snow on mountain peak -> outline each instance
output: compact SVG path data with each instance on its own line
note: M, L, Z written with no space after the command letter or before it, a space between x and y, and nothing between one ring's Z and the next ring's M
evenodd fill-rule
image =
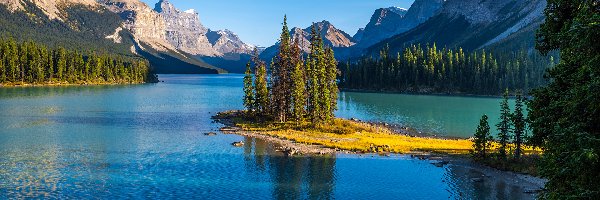
M195 9L190 9L183 12L190 14L195 14L196 13Z

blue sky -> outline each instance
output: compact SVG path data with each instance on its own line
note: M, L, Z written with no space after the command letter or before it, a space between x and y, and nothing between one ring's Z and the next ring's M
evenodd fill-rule
M405 8L409 8L414 0L297 0L293 1L287 0L170 0L175 6L181 10L194 9L199 13L203 25L214 30L224 29L228 29L233 31L239 35L241 39L247 43L262 46L269 46L275 43L281 30L281 24L285 13L288 17L288 23L290 27L300 27L304 28L310 26L311 22L326 20L330 21L335 26L353 36L358 29L365 26L376 9L384 7L396 6ZM159 0L142 0L153 8L155 4Z

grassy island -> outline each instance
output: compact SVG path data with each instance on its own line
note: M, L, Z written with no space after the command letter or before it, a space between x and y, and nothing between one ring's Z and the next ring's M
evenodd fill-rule
M460 154L468 154L472 148L473 142L467 139L448 139L425 137L414 137L397 133L385 127L345 119L335 118L332 123L315 125L308 122L292 122L280 123L265 121L260 121L260 118L246 117L245 111L230 111L220 113L214 118L227 125L241 128L237 131L250 132L292 141L299 143L314 145L319 145L330 148L359 152L371 153L380 152L401 153L422 152L422 151L443 153Z

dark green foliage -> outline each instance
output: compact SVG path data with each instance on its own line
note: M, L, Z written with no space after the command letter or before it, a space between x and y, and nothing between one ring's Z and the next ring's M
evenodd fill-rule
M255 110L255 95L254 90L252 73L251 66L250 62L248 62L246 66L246 69L243 84L244 82L244 106L246 107L247 111L251 112Z
M132 56L130 48L134 43L129 39L132 36L123 30L120 34L123 39L121 44L105 38L105 36L114 34L116 29L121 26L122 20L118 15L104 8L98 8L94 10L84 6L72 6L63 8L65 14L63 22L57 19L50 20L39 8L28 1L24 1L26 11L22 11L10 12L4 5L0 5L0 35L12 35L18 42L29 41L33 41L37 43L46 45L52 48L64 47L73 50L92 49L97 52L104 53L118 54Z
M85 56L79 52L66 50L62 47L54 50L49 50L46 46L31 42L24 42L19 44L12 38L5 39L0 37L0 80L0 84L22 84L29 83L36 84L59 83L83 84L84 83L134 83L153 82L157 81L155 76L149 72L148 63L144 60L104 54L100 54L92 53Z
M291 97L290 91L292 83L290 76L292 70L295 65L292 60L291 50L291 40L289 30L287 24L287 18L285 15L281 35L279 41L279 52L274 59L274 65L271 65L271 71L272 91L271 89L273 116L281 122L285 122L290 113Z
M501 107L500 118L499 117L500 122L496 126L498 131L498 141L499 145L498 150L499 157L502 159L507 159L507 148L510 141L512 129L512 125L510 108L508 102L508 98L509 93L508 89L506 89L503 96L503 100L500 106Z
M491 147L492 142L493 138L490 133L490 127L488 123L488 119L487 115L483 115L477 128L473 142L474 154L475 158L479 159L482 158L486 158L488 151Z
M561 55L560 63L549 71L550 84L546 87L534 91L532 100L528 106L530 110L529 115L533 132L532 143L545 149L541 165L541 175L549 180L546 186L547 191L543 197L549 199L597 199L600 195L600 139L600 7L600 3L596 0L581 0L577 1L563 0L549 0L545 11L546 19L545 23L541 26L537 36L538 41L537 48L544 53L554 50L559 50Z
M338 91L337 84L337 62L334 57L334 53L332 49L323 47L323 41L313 24L312 28L310 49L312 50L305 62L303 59L303 53L300 47L298 39L292 42L289 33L285 18L280 41L280 49L277 56L273 59L271 66L269 84L267 84L266 71L264 62L259 59L256 52L252 61L256 64L255 86L256 102L256 107L260 116L270 116L278 122L288 122L291 118L297 122L308 120L315 124L324 123L329 123L333 121L334 112L337 108L337 96Z
M526 120L523 113L524 112L523 107L524 102L525 100L522 96L521 92L517 92L515 103L515 108L514 112L511 117L512 117L512 122L514 126L514 139L515 149L514 156L516 159L520 159L520 158L523 153L523 145L526 138Z
M543 77L544 71L554 65L554 58L546 57L536 53L530 54L524 51L505 54L493 54L484 50L474 52L467 54L461 48L455 49L439 49L434 45L423 48L419 45L413 45L396 54L392 54L387 46L381 50L377 59L370 57L362 59L354 63L348 63L339 67L343 70L340 82L342 88L351 89L421 93L461 93L491 95L501 94L507 88L514 90L519 89L528 90L546 84Z
M266 63L258 58L257 50L255 50L254 55L252 59L255 65L255 76L254 74L255 79L254 83L255 95L255 103L254 107L259 114L265 115L269 115L270 96L268 88L268 83L267 74Z

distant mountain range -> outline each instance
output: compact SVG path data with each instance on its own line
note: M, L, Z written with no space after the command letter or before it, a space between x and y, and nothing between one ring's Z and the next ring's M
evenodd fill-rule
M116 53L128 56L142 56L149 60L154 71L158 73L219 73L228 72L241 73L255 46L245 43L234 33L228 30L212 30L202 25L197 12L193 10L181 11L167 0L161 0L152 8L139 0L0 0L0 12L3 16L0 20L0 31L11 35L20 40L31 40L53 46L60 45L72 48ZM544 20L543 11L546 4L546 0L415 0L409 9L394 7L382 8L375 10L369 22L352 36L337 28L327 20L313 23L318 27L326 45L334 48L338 60L349 60L378 53L381 48L389 44L391 51L399 51L410 44L430 44L435 43L440 47L462 47L466 50L474 50L482 48L507 51L526 48L533 49L535 31ZM294 39L298 38L303 51L308 52L311 26L303 28L293 27L290 32ZM276 55L278 43L261 51L261 58L268 61Z
M533 49L535 31L544 20L543 11L546 5L546 0L447 0L437 14L421 24L410 30L379 42L365 50L366 54L376 53L385 45L389 45L392 51L398 51L407 45L412 43L429 44L436 43L438 47L461 47L468 51L485 48L499 50Z
M153 9L139 0L67 0L56 1L48 0L0 0L0 9L4 9L4 17L0 21L4 25L0 30L22 40L32 39L45 44L54 45L87 47L81 49L98 51L109 50L110 43L120 49L117 53L132 56L143 56L149 60L153 69L156 73L222 73L227 71L202 61L201 57L213 57L218 60L234 58L233 54L247 54L253 50L254 46L243 43L235 34L228 30L220 31L210 31L201 24L198 14L194 10L180 11L167 0L160 0ZM210 42L208 35L219 35ZM26 27L16 27L12 24L22 24ZM46 29L46 32L38 32L39 29ZM30 37L22 37L23 32ZM87 28L84 33L80 28ZM61 38L64 35L73 37ZM94 43L94 45L84 45L89 43Z
M484 48L500 51L509 51L534 48L534 32L544 20L543 11L547 0L415 0L409 9L395 7L381 8L376 10L366 26L358 30L351 39L345 34L337 34L345 41L344 45L337 45L337 37L332 40L326 37L324 33L344 33L327 22L329 28L321 33L325 43L334 48L338 60L350 60L365 56L377 54L385 46L389 45L391 52L399 52L409 44L420 44L424 45L436 43L437 47L461 47L467 50L475 50ZM262 59L269 59L274 56L278 45L274 45L263 52ZM294 33L301 29L295 28L290 31Z

